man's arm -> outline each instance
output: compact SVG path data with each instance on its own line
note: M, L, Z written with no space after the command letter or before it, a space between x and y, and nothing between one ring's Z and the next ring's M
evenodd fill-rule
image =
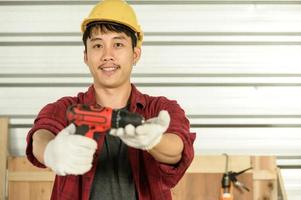
M169 126L170 121L170 117L167 111L162 110L157 117L149 119L144 123L140 126L136 127L130 124L125 127L126 128L111 129L110 132L111 135L120 137L123 142L129 146L140 149L148 151L157 161L168 164L175 164L181 160L184 144L182 140L178 135L171 133L165 133Z
M167 164L175 164L181 160L183 148L184 148L184 145L182 140L178 135L170 133L165 133L164 135L163 133L161 140L158 144L148 151L157 161Z
M45 149L48 143L55 138L55 135L51 132L45 129L38 129L33 135L33 147L32 152L33 150L33 155L35 156L38 161L44 164L44 155Z

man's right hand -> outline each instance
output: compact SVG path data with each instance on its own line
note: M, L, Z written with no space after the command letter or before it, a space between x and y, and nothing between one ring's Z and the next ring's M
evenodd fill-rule
M59 132L57 136L47 144L44 154L44 161L46 166L50 168L58 175L64 176L69 174L76 175L80 175L85 173L90 170L92 166L93 156L97 148L97 144L94 140L84 136L80 135L74 135L76 128L74 124L71 124Z

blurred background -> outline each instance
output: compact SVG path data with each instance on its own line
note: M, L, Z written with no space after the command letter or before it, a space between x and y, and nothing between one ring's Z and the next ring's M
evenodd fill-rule
M134 7L145 35L142 51L142 58L134 68L132 80L141 91L154 95L163 95L176 100L184 108L191 123L192 130L198 134L194 145L196 153L200 155L219 155L226 153L233 155L277 155L277 164L281 170L289 200L301 199L301 0L215 0L169 1L150 0L127 1ZM0 116L9 118L9 154L19 156L25 156L26 135L40 109L46 104L54 101L63 96L74 96L81 91L85 91L92 81L88 70L83 61L83 46L81 40L80 23L98 1L49 0L39 1L34 0L10 1L0 0Z

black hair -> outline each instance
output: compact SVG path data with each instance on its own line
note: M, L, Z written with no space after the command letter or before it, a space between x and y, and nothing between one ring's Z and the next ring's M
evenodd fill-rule
M136 47L137 45L137 39L136 35L134 31L128 27L122 24L113 22L105 21L96 21L88 24L82 38L85 48L85 52L87 49L87 39L92 37L91 36L93 28L98 28L102 31L104 32L109 31L120 33L124 33L131 38L132 42L132 48Z

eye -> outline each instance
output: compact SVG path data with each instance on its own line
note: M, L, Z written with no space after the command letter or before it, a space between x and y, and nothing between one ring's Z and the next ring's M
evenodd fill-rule
M124 46L124 44L122 43L115 43L115 47L119 48Z
M93 45L94 50L95 49L98 49L102 47L102 45L100 44L97 44Z

